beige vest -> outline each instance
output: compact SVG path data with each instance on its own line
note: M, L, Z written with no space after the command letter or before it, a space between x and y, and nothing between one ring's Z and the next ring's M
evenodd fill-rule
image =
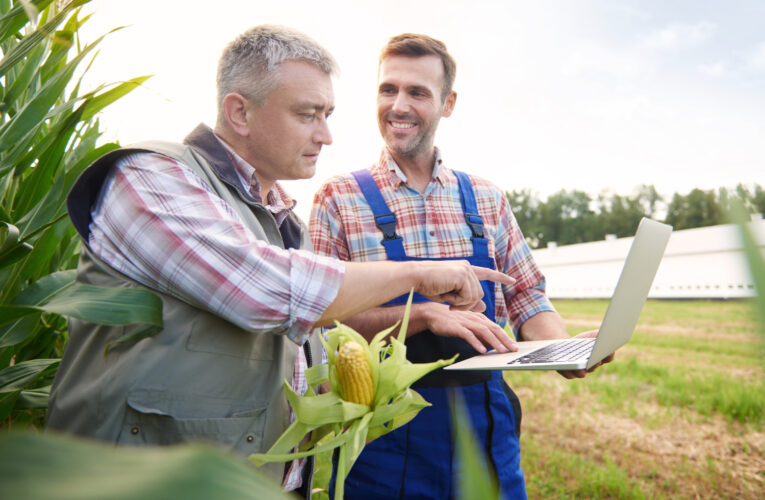
M155 336L113 347L105 356L106 346L136 326L115 327L70 320L69 341L51 391L47 427L122 444L170 444L188 441L208 441L245 455L267 450L289 425L289 408L283 389L284 381L291 384L298 347L282 334L255 334L245 331L217 316L169 296L158 293L163 303L164 329ZM247 201L234 189L220 180L204 157L189 146L165 143L144 143L107 154L88 168L91 173L114 164L122 156L139 151L154 151L174 158L195 171L237 212L244 223L258 238L283 248L282 237L271 213L264 206ZM78 282L109 287L141 287L137 283L109 268L89 251L85 238L78 273ZM266 465L261 469L279 483L283 479L284 464ZM310 248L305 225L292 215L299 222L301 247ZM312 359L319 359L320 348L317 335L311 335ZM70 199L70 215L77 202Z

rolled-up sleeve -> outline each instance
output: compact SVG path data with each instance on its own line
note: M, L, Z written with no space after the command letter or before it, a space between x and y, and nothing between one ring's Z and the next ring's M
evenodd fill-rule
M215 194L209 186L189 169L176 161L158 154L142 153L124 158L115 166L92 211L93 221L90 227L89 245L94 254L116 270L147 287L172 296L209 311L248 331L286 335L297 344L302 344L325 309L335 298L342 283L345 267L343 262L299 250L286 250L258 239L242 222L231 206Z
M503 285L503 292L505 296L510 324L517 338L523 323L533 316L544 311L555 311L545 293L545 278L535 262L519 226L509 207L506 199L502 197L500 213L500 223L501 229L496 240L496 250L500 268L507 274L516 279L515 283L509 286Z

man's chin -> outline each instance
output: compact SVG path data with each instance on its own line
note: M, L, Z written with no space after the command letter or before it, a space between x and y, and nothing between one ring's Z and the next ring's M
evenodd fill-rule
M316 168L315 163L313 166L309 168L305 168L300 171L298 179L308 179L313 178L316 172Z
M390 152L396 156L405 157L413 157L417 155L419 143L411 143L411 142L402 144L395 141L386 141L386 146Z

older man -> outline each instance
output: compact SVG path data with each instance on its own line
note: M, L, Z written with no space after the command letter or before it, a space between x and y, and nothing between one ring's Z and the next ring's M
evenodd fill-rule
M106 287L146 287L158 293L163 303L164 328L156 336L123 342L124 328L71 321L69 342L51 392L47 427L123 444L167 444L195 440L212 440L245 455L267 450L290 423L291 413L281 385L287 379L297 391L305 391L304 369L319 355L312 329L377 305L413 287L424 294L469 309L480 303L482 274L464 262L451 266L438 262L417 265L349 264L311 254L306 228L292 212L295 203L280 186L279 180L312 177L321 148L332 141L327 121L335 106L331 79L337 65L327 51L300 32L277 26L259 26L244 33L225 48L218 68L218 116L214 130L200 124L182 143L147 142L109 153L90 166L75 185L68 199L69 214L84 243L77 280ZM267 471L287 489L310 493L310 467L299 461L286 468L274 464ZM491 278L507 282L513 281L496 272Z

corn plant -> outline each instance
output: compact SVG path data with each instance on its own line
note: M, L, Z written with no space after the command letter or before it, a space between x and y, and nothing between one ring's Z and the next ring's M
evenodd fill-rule
M125 95L149 77L141 77L117 84L103 85L89 91L81 91L82 78L95 57L94 51L103 38L83 46L78 33L80 26L90 17L82 15L81 7L91 0L52 1L48 0L0 1L0 202L0 425L41 425L50 385L67 339L66 315L98 323L118 324L141 323L156 331L161 323L161 303L156 296L146 290L111 290L76 284L74 271L79 253L79 239L68 219L65 205L66 195L79 174L99 156L118 147L114 144L97 145L100 132L96 114L106 106Z
M282 462L326 452L335 448L339 450L336 477L335 500L341 500L344 494L344 481L351 468L367 443L407 423L430 404L410 387L412 383L434 370L452 363L456 357L429 363L411 363L406 358L405 338L411 303L411 295L397 336L388 337L397 325L380 332L369 343L355 330L339 323L322 340L328 356L328 363L310 367L305 374L310 387L304 396L298 396L285 381L284 389L296 417L290 426L266 453L250 455L250 460L257 465L273 462ZM329 391L322 394L316 394L315 388L329 383ZM308 434L311 440L300 445ZM349 343L353 348L344 349ZM292 452L299 444L299 451Z

